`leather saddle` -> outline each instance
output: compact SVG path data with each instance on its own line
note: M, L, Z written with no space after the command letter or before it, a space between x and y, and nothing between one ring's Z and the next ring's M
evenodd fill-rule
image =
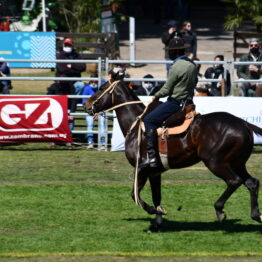
M169 117L163 122L162 127L158 128L157 131L158 135L160 136L164 134L169 135L180 134L186 131L196 115L198 114L195 110L195 105L193 104L189 104L184 106L184 108L173 114ZM163 103L160 101L155 101L149 105L144 115L145 115L150 112L160 104ZM142 127L143 131L144 129L144 124Z
M157 129L158 137L158 145L159 153L163 155L167 155L168 153L168 136L181 134L187 131L187 130L194 119L195 116L199 114L195 110L195 105L193 104L189 104L184 106L184 108L173 114L164 121L161 127ZM151 103L148 107L146 113L145 111L145 115L151 111L161 103L163 103L159 101L158 101ZM142 127L143 131L145 130L143 121L142 123ZM165 167L166 166L163 161L162 159L162 162Z

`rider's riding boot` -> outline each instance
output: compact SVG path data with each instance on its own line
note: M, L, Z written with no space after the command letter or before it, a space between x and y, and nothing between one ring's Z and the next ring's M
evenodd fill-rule
M139 166L141 168L149 167L155 168L159 166L159 163L157 155L158 145L157 135L156 130L152 129L150 129L145 131L146 142L146 146L148 157L141 162Z

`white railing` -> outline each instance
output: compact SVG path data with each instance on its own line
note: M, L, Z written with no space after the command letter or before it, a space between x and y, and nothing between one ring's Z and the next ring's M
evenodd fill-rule
M133 65L138 64L172 64L172 61L160 60L111 60L107 58L105 61L105 73L102 69L102 59L100 58L96 60L37 60L15 59L10 59L2 60L1 62L42 63L97 63L97 70L98 76L97 78L87 77L45 77L29 76L19 77L13 76L5 77L1 77L1 80L10 80L14 81L18 80L31 81L55 81L59 80L68 81L98 81L98 85L101 85L102 77L107 80L109 72L110 65L119 64L129 64ZM237 62L229 61L225 60L220 62L216 61L193 61L197 64L211 64L209 65L217 64L221 64L225 67L224 76L225 80L227 78L226 71L227 69L231 74L231 85L243 82L251 82L262 83L262 79L252 79L238 80L233 72L238 65L250 65L248 64L261 65L262 67L262 62L254 62L250 61L246 62ZM90 131L84 130L79 130L73 129L72 132L74 134L85 134L92 133L98 136L98 146L100 146L101 131L99 125L97 130ZM110 144L108 141L108 135L113 133L109 130L107 119L114 116L111 114L107 114L105 120L106 118L106 147ZM124 78L124 81L132 82L133 81L144 81L144 78ZM147 81L158 82L165 82L167 78L155 78L151 79L147 79ZM68 97L72 99L80 99L87 98L90 96L69 95ZM84 117L88 114L87 113L81 112L74 112L69 115ZM221 80L215 79L199 79L199 82L218 82ZM231 95L234 96L233 88L231 88L232 92ZM77 108L81 108L81 104L79 104ZM103 77L103 73L105 76Z

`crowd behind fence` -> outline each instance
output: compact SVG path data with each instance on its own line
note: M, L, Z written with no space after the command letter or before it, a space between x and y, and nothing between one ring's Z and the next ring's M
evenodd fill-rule
M172 61L160 60L111 60L107 58L103 60L99 58L95 60L38 60L14 59L8 59L1 61L10 63L14 62L19 63L19 62L24 63L86 63L97 64L97 77L48 77L26 76L20 77L13 76L5 77L1 77L2 80L10 80L14 81L18 80L31 81L55 81L59 80L68 81L98 81L98 86L100 86L102 82L102 79L108 80L108 77L111 67L117 64L135 65L136 64L164 64L172 63ZM238 80L235 72L237 65L261 65L262 67L262 62L256 62L252 61L244 62L239 62L226 60L224 61L193 61L197 64L203 65L204 64L208 64L212 65L217 64L222 64L224 68L224 80L227 76L226 71L229 70L231 77L231 85L246 82L251 82L262 83L262 78L258 79L245 79ZM114 115L111 113L105 115L106 125L105 123L106 145L106 151L109 144L109 138L112 134L112 128L109 127L109 119L113 119ZM98 149L101 135L99 125L96 130L90 131L82 129L78 130L75 127L72 131L73 134L83 134L92 133L98 136ZM76 117L80 117L84 118L88 113L83 112L82 104L78 104L76 112L69 114ZM124 81L130 82L137 81L143 82L145 78L124 78ZM90 96L76 95L69 95L68 97L71 99L80 99L87 98ZM164 78L153 78L147 80L154 82L166 82L166 77ZM199 82L219 82L219 79L199 79ZM234 88L231 88L231 96L234 96Z

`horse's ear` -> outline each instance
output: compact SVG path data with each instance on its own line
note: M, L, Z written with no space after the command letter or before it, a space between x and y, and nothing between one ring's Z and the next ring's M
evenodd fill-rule
M123 79L125 76L125 68L119 67L114 67L111 71L111 79L114 81L119 80L123 80Z

